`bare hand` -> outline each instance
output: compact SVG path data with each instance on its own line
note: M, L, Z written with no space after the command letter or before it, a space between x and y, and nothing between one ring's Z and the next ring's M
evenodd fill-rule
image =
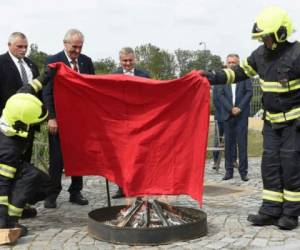
M58 130L58 127L56 119L55 118L53 119L49 119L48 122L48 130L50 134L57 134Z
M231 112L233 116L237 116L241 113L241 109L237 107L233 107L231 111Z

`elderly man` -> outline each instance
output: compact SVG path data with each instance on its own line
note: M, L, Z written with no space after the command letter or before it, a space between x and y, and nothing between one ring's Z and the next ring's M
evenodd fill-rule
M57 123L55 109L53 90L53 83L51 79L47 84L43 92L43 97L45 105L49 113L48 125L49 137L49 159L50 157L49 173L52 183L52 190L51 195L47 197L44 204L45 208L57 208L56 200L62 188L61 179L63 168L63 162L59 137L59 124ZM62 62L64 63L78 73L90 74L94 74L94 67L91 58L81 53L84 41L84 36L78 29L71 29L67 31L63 40L64 50L46 59L46 65L57 62ZM81 193L83 182L82 176L71 176L71 184L68 190L70 194L70 202L80 205L88 205L88 200L83 197Z

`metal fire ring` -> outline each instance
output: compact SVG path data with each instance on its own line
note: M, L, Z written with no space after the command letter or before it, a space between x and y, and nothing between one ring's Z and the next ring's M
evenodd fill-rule
M127 207L123 205L124 206L117 206L101 208L91 211L88 215L88 231L91 236L96 239L113 243L132 245L152 245L165 244L177 241L194 239L207 235L207 216L205 212L197 209L178 206L174 206L174 207L192 214L194 221L192 222L180 225L164 227L146 228L117 227L105 224L104 222L109 221L116 218L121 209Z

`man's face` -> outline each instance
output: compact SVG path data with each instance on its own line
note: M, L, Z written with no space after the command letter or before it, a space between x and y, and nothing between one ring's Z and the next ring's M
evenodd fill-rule
M81 52L83 45L83 39L80 37L76 35L72 36L71 36L70 40L64 42L64 46L67 53L70 58L70 59L74 60L78 58Z
M226 62L227 69L228 68L232 69L235 68L239 63L239 58L234 56L229 56L231 57L227 57Z
M8 43L9 50L11 54L12 54L19 59L20 59L24 58L27 52L28 46L28 44L27 39L24 39L20 37L16 37L14 41L12 43Z
M128 54L120 54L120 63L123 69L128 70L132 70L134 68L135 64L135 58L134 54L130 53Z
M274 44L273 46L273 42L274 42L272 37L271 35L267 35L267 36L262 37L262 40L266 48L271 49L272 51Z

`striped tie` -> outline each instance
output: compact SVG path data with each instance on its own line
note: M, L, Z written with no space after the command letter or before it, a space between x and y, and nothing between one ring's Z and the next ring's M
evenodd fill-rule
M23 66L23 62L20 58L18 62L20 64L21 74L21 76L23 84L27 84L28 83L28 79L26 71L24 65Z

